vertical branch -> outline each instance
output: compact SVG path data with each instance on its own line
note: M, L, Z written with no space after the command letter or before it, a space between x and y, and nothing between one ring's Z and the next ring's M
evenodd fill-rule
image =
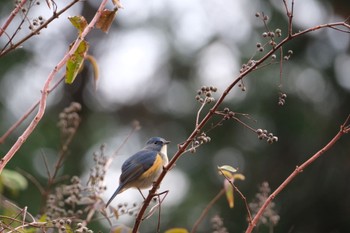
M280 47L280 68L279 66L280 70L279 74L280 78L279 76L280 80L280 87L281 89L283 85L282 84L282 80L283 64L283 49L284 48Z
M20 148L26 140L31 134L34 130L42 118L45 112L46 106L47 97L49 93L50 84L60 69L62 69L68 60L74 53L77 48L81 42L91 30L92 30L99 19L104 8L108 0L102 0L102 1L94 17L89 24L83 31L79 37L76 40L69 51L65 55L59 63L55 67L51 72L48 77L44 84L42 91L41 99L40 100L39 109L36 115L30 124L27 128L18 139L8 152L0 161L0 174L6 165Z
M286 1L288 0L283 0L283 1L285 8L288 19L288 37L291 37L293 33L292 30L292 23L294 11L294 0L292 0L291 5L291 9L289 10L287 2Z

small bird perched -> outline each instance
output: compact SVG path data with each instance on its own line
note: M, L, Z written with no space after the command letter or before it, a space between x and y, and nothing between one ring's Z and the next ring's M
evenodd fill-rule
M141 150L133 155L124 162L122 166L122 173L119 178L120 182L119 186L107 203L106 206L107 207L115 197L115 196L129 188L134 187L139 189L144 189L150 187L153 183L159 176L162 171L163 167L168 164L167 150L167 146L170 142L162 138L158 137L151 137L147 142L145 147Z

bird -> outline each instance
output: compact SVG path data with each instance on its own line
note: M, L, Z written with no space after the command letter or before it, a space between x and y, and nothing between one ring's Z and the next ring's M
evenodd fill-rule
M167 165L169 161L167 154L167 145L171 142L159 137L151 137L147 142L144 148L139 151L127 159L123 164L121 168L122 172L119 179L119 185L118 187L105 206L107 207L117 195L126 190L133 187L138 189L141 193L140 189L149 188L153 183L159 176L162 171L163 167Z

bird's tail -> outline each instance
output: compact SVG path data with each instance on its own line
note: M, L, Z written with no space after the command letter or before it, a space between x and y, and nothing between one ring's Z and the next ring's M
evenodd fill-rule
M117 195L121 192L124 187L124 185L120 184L116 191L115 191L111 197L108 201L106 205L106 209L108 206Z

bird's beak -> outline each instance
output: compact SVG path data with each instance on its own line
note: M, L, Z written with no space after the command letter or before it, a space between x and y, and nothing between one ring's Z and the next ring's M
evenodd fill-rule
M169 141L165 141L164 144L169 144L171 142Z

